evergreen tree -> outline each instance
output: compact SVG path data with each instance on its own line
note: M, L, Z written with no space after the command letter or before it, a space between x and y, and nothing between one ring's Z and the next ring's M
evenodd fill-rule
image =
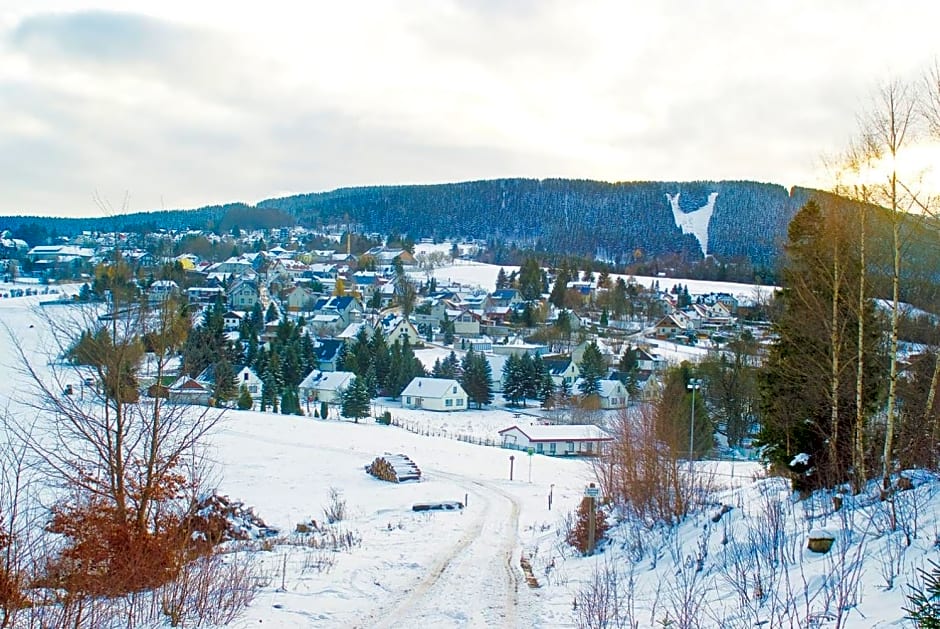
M570 273L567 266L567 262L563 262L562 266L558 270L552 290L549 297L549 302L558 308L563 308L565 305L565 298L567 290L567 284L570 280Z
M253 400L248 390L247 386L243 384L240 388L239 395L237 402L237 408L240 410L251 410L253 404Z
M762 424L759 440L766 460L777 469L789 471L795 487L805 489L834 485L848 479L853 447L856 410L856 374L859 353L857 339L859 308L857 253L838 207L828 204L824 207L812 200L798 212L789 225L786 264L782 272L779 313L774 322L775 339L759 377ZM863 407L869 415L878 407L884 390L886 357L883 344L883 322L876 315L871 300L865 302L863 356Z
M388 380L390 369L390 353L383 329L382 325L377 325L369 343L370 363L374 373L378 390L384 390L388 388Z
M342 403L341 408L342 415L347 418L352 417L357 424L360 418L368 417L370 412L371 402L368 386L363 378L355 377L341 396Z
M264 322L269 323L277 321L280 317L275 303L272 300L269 305L264 318Z
M490 364L483 355L470 351L465 355L462 365L462 372L461 385L467 393L470 401L476 403L479 409L482 405L491 403L493 398L491 378L492 374Z
M264 326L264 319L260 302L255 302L249 315L248 320L256 336L257 335L262 333Z
M400 342L396 340L389 350L389 367L388 374L386 378L385 395L396 400L410 381L406 372L402 350L402 346ZM440 362L438 359L436 366L439 366Z
M537 300L541 297L542 289L542 276L541 269L538 262L535 258L529 257L524 260L521 266L519 276L519 290L521 295L524 300L529 301Z
M368 332L364 326L358 332L349 349L343 362L346 370L355 373L357 376L364 377L371 367L372 360L370 344Z
M281 405L280 412L283 414L287 414L302 415L303 413L300 406L298 390L291 387L285 387L285 388L281 396Z
M541 404L542 408L548 409L553 407L555 400L555 388L553 380L550 374L548 371L544 371L539 385L538 398Z
M639 350L631 346L627 346L618 363L618 370L620 373L620 380L627 390L628 394L632 398L637 395L639 388L638 382L639 368Z
M940 629L940 564L928 559L931 570L917 569L923 585L911 585L907 594L908 604L903 610L908 613L907 619L912 620L919 629Z
M525 379L521 363L521 358L515 354L511 354L504 363L502 371L503 395L508 402L513 406L518 406L521 401L524 401L525 395Z
M581 380L578 386L581 395L585 398L599 394L600 390L599 381L607 375L607 366L604 358L595 342L591 340L586 347L579 367L581 376Z
M539 399L539 393L542 382L542 378L546 371L545 366L540 356L538 354L524 359L523 370L526 379L525 386L526 398L533 399Z
M212 397L219 403L223 403L233 399L237 396L238 390L238 386L234 369L229 361L223 357L223 358L214 364L214 383L212 393Z
M454 322L447 320L442 320L441 324L441 328L443 336L443 341L444 345L453 345L454 341L455 334L454 329Z
M447 357L445 357L443 361L439 360L436 361L432 377L444 379L459 379L460 363L455 354L452 350Z
M509 281L504 269L501 267L498 272L495 286L496 290L499 290L507 288L509 284Z

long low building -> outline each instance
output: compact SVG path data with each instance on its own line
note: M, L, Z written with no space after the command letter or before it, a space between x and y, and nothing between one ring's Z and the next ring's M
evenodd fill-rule
M614 439L605 431L594 425L547 425L513 426L499 431L504 448L523 450L533 449L534 453L556 456L589 456L599 454L603 449L604 444L610 442Z

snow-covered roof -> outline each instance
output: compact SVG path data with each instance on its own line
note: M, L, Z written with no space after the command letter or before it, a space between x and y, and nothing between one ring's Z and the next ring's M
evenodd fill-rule
M465 394L460 384L455 379L439 379L423 377L416 377L410 382L401 395L406 396L416 396L426 398L441 398L447 395L452 395L455 387L457 390L458 394Z
M348 387L349 385L356 376L351 372L341 371L323 372L325 371L314 370L300 383L299 388L306 389L315 389L323 391L334 391Z
M530 442L547 441L609 441L613 438L606 432L597 426L589 424L581 425L551 425L513 426L499 431L500 435L516 429L526 436Z

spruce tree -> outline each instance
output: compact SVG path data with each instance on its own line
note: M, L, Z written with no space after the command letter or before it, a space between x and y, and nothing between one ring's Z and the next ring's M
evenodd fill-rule
M253 400L248 390L246 385L242 384L240 388L239 396L237 402L237 408L240 410L251 410L253 404Z
M468 395L469 400L476 403L479 409L482 405L491 403L493 398L491 379L491 367L484 356L470 350L464 358L462 365L462 375L461 384Z
M512 406L518 406L520 402L524 400L525 394L525 381L522 369L521 358L515 354L511 354L504 363L502 373L503 395Z
M809 489L836 484L848 480L853 449L856 407L856 374L859 352L856 336L851 332L859 328L858 262L850 230L845 229L839 207L810 201L796 215L789 225L786 263L781 276L780 309L773 328L776 337L757 380L761 391L762 424L759 439L764 458L778 470L790 472L795 488ZM863 406L866 414L875 413L885 387L886 357L883 344L883 323L876 315L871 300L864 302L863 377Z
M371 399L367 384L363 378L356 377L342 394L341 399L341 411L343 416L353 418L356 423L362 418L369 416L371 403Z
M595 342L591 340L586 347L579 367L581 376L581 380L578 386L580 392L585 399L600 392L600 386L599 382L603 377L607 375L607 366L604 358Z

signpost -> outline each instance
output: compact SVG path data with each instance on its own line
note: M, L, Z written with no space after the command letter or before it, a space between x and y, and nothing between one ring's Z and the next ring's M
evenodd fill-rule
M585 489L584 495L588 501L588 527L587 554L592 556L595 543L596 521L596 500L600 494L600 490L594 483L590 483Z
M515 455L511 455L509 456L510 464L510 469L509 480L512 481L513 479L514 456Z
M529 473L528 482L531 483L532 481L532 461L535 451L533 447L528 447L527 452L529 463Z

